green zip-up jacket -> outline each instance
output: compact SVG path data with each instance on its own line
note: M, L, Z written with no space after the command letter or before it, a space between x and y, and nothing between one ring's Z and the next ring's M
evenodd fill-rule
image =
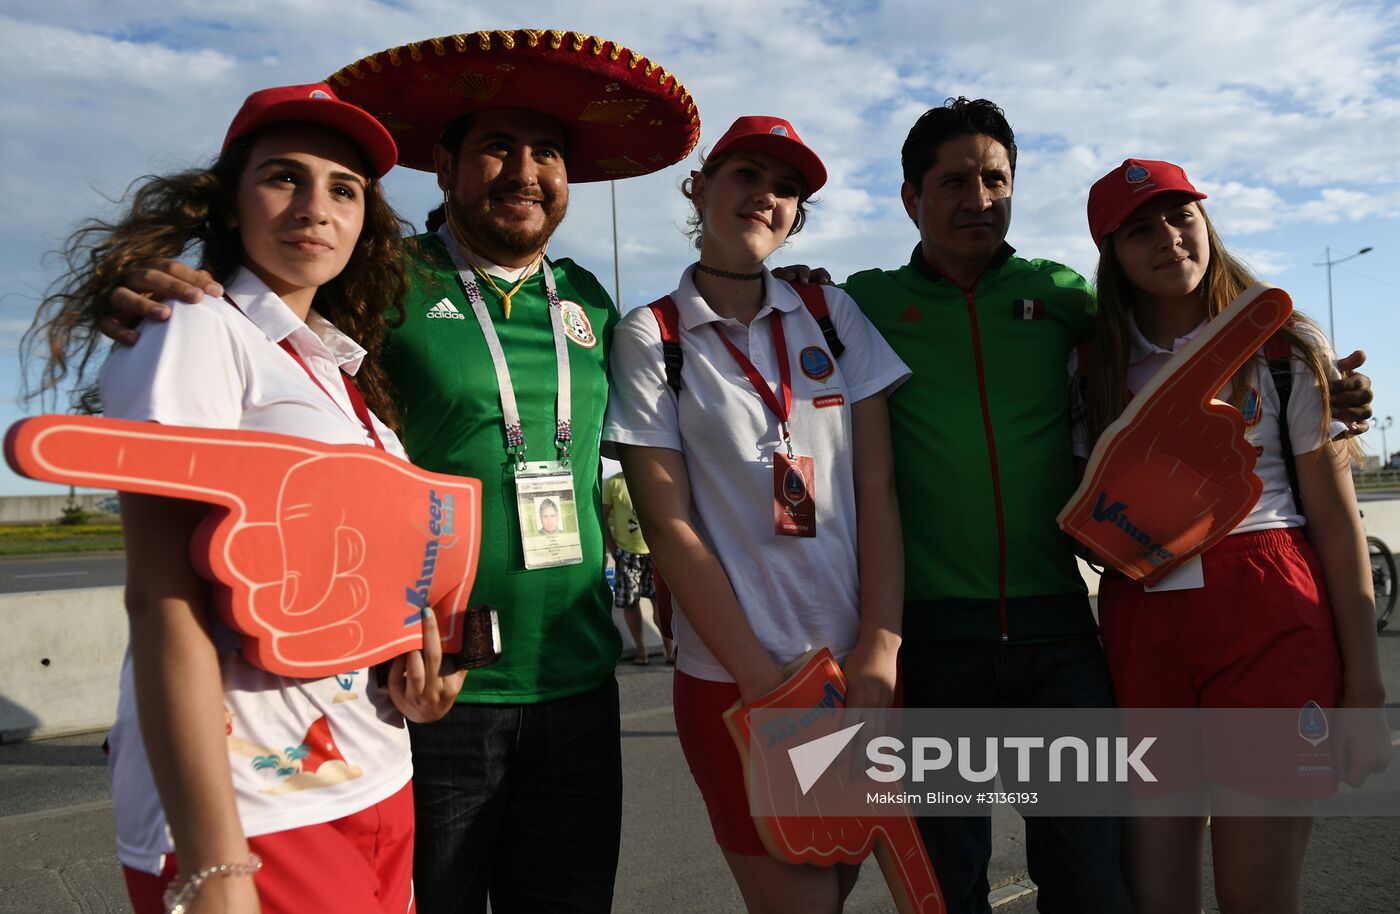
M1073 270L1052 261L1021 259L1005 244L972 289L965 290L931 270L917 246L909 264L895 271L871 270L852 275L844 286L915 374L889 400L893 447L906 555L905 638L926 641L1044 641L1095 633L1096 629L1067 537L1058 528L1055 517L1073 491L1066 356L1087 333L1095 304L1086 281Z

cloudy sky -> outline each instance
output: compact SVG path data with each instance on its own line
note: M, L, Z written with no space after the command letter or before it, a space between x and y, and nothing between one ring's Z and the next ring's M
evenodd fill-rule
M0 23L0 407L0 423L37 409L14 403L20 384L15 345L57 266L44 258L82 218L108 213L132 178L201 163L216 151L230 118L248 92L265 86L318 80L367 53L428 37L493 28L559 28L599 35L640 51L674 72L695 97L703 120L702 147L713 143L736 116L759 113L787 116L824 159L832 177L806 230L773 260L825 264L839 279L860 267L900 265L917 239L899 203L898 147L918 113L952 95L987 96L1005 107L1021 146L1010 240L1023 255L1057 259L1091 275L1095 261L1083 214L1089 184L1127 156L1170 159L1187 167L1225 239L1261 276L1291 292L1298 306L1327 324L1326 248L1334 260L1371 245L1373 252L1332 269L1336 336L1343 351L1365 347L1378 393L1377 414L1400 415L1400 71L1400 6L1332 0L1174 0L960 3L926 0L815 2L808 0L630 0L467 2L460 0L162 0L9 0ZM670 290L689 256L678 167L617 185L622 303L629 308ZM579 186L550 253L579 260L612 287L613 253L608 185ZM418 221L437 195L431 175L399 170L387 180L393 202ZM2 471L0 494L45 490ZM1391 451L1400 450L1399 422L1388 436ZM1381 452L1381 435L1366 438L1371 453Z

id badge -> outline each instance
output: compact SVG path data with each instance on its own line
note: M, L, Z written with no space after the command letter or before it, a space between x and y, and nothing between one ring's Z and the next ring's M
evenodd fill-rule
M1201 557L1197 555L1188 560L1175 569L1154 586L1144 588L1145 592L1151 593L1193 589L1199 589L1204 587L1203 565Z
M813 465L812 457L798 455L790 457L780 451L774 453L774 513L775 535L814 537L816 532L816 519Z
M525 463L515 470L515 482L517 509L525 568L529 570L582 563L582 554L573 476L569 467L558 461Z

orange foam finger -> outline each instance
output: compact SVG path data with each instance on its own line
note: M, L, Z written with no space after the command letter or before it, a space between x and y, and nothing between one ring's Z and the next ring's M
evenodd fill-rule
M1104 431L1090 456L1084 480L1058 517L1061 527L1122 573L1151 586L1183 563L1220 540L1248 515L1263 488L1254 471L1256 454L1245 438L1245 422L1237 410L1212 398L1254 352L1285 322L1293 307L1287 293L1261 283L1250 287L1196 336L1133 400L1121 416Z
M363 445L327 445L296 437L249 431L197 429L90 417L45 416L20 421L6 435L6 457L15 471L32 478L207 502L214 506L190 545L194 567L214 584L214 602L229 625L242 635L243 654L266 671L311 679L374 664L422 646L422 608L433 607L445 651L460 651L480 540L480 481L428 472Z
M812 651L787 669L789 676L779 687L749 705L737 704L723 715L741 758L751 803L754 789L766 791L769 809L778 805L780 796L787 807L797 796L812 811L806 815L755 815L755 826L771 856L792 864L859 864L874 850L898 911L902 914L942 914L946 910L936 876L915 823L905 807L891 804L888 816L830 816L822 814L822 803L816 792L809 795L797 786L795 774L782 752L752 752L751 711L782 708L820 714L844 710L847 687L844 674L827 647ZM858 789L841 765L832 765L821 775L822 791L832 795Z

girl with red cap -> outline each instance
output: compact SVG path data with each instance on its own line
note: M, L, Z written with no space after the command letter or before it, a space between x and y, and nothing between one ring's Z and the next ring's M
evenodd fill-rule
M1334 722L1330 746L1337 773L1355 786L1386 766L1389 754L1366 548L1350 476L1348 445L1333 439L1345 427L1329 420L1327 380L1336 373L1329 344L1313 322L1297 314L1217 395L1243 412L1264 492L1246 519L1170 584L1151 590L1121 575L1105 574L1098 593L1102 635L1118 704L1123 708L1297 708L1303 716L1332 708L1349 709ZM1099 249L1097 334L1081 382L1084 399L1075 447L1081 457L1154 374L1255 280L1223 246L1184 171L1169 162L1129 159L1093 185L1087 204L1091 234ZM1302 864L1314 799L1335 792L1336 774L1316 775L1303 757L1327 759L1325 727L1306 743L1270 753L1271 762L1242 765L1227 736L1209 733L1157 786L1198 800L1214 817L1137 817L1126 820L1124 865L1139 914L1201 910L1203 838L1209 820L1217 897L1222 910L1298 911ZM1219 814L1225 803L1237 811L1259 796L1284 800L1288 814L1264 818Z
M682 749L706 803L717 841L750 911L836 912L855 881L854 867L793 866L768 855L749 814L741 764L721 716L737 699L752 702L782 683L782 667L817 647L828 645L845 670L852 707L885 707L891 703L899 643L903 569L885 396L910 373L844 292L822 286L816 309L766 269L763 262L803 225L809 198L825 182L825 168L785 119L746 116L735 122L685 184L700 255L669 299L628 313L616 330L611 357L612 391L603 439L616 446L655 562L671 584L677 607L673 625L678 654L673 703ZM663 343L662 322L669 323L678 352ZM824 310L833 332L824 334L819 318Z
M393 660L385 687L365 668L317 680L289 679L255 668L242 658L187 556L207 505L124 493L121 498L128 560L126 597L131 633L110 747L118 849L135 911L314 911L397 913L413 911L411 759L403 718L434 720L449 708L466 672L440 676L436 625L424 625L425 649ZM202 264L227 290L222 306L186 307L169 301L170 320L143 324L136 346L116 348L80 400L114 418L295 434L329 443L368 444L403 458L386 381L374 355L406 283L400 248L402 222L387 204L378 181L396 162L396 145L378 121L320 84L266 89L250 95L227 131L220 156L207 168L145 180L135 188L129 210L115 223L90 223L72 236L65 251L71 271L43 303L28 342L47 356L46 389L73 378L83 387L110 289L139 263L179 256L198 241Z

